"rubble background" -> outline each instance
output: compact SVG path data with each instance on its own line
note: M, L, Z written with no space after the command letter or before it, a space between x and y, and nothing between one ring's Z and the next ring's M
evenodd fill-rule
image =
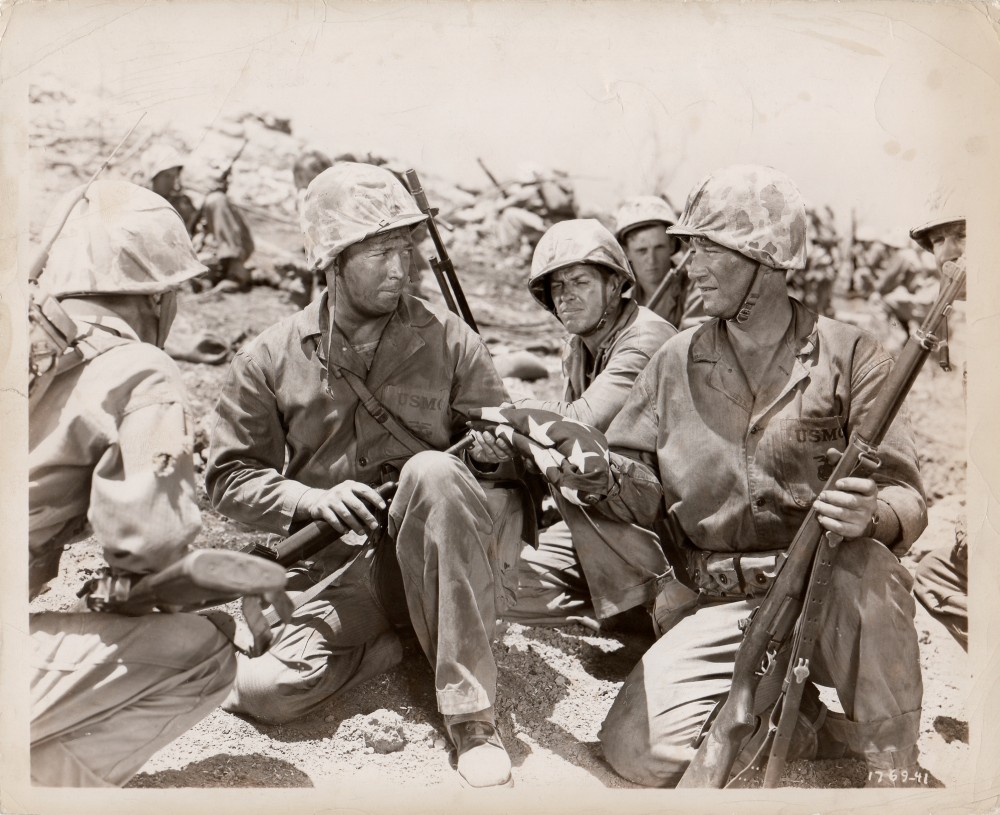
M449 766L442 725L434 703L432 674L414 640L407 640L403 664L326 705L314 715L284 726L260 725L217 711L153 758L129 787L318 787L356 785L456 789L458 777ZM172 343L206 330L234 349L309 300L308 282L296 219L291 164L307 144L295 136L293 124L262 111L239 111L196 133L141 124L107 175L135 179L144 147L165 140L192 157L184 172L184 187L196 200L247 140L231 174L229 192L252 228L257 249L251 260L255 285L249 292L181 294ZM511 625L498 640L498 724L514 763L517 787L543 789L631 787L604 763L596 735L622 681L652 639L649 631L596 633L580 626L546 629ZM532 247L549 223L575 214L610 221L610 213L578 211L570 180L556 171L532 167L496 184L485 173L482 187L464 188L417 166L431 203L439 208L445 239L482 332L500 366L527 352L549 375L534 381L505 377L511 395L531 394L548 398L560 395L561 325L531 301L524 286ZM792 282L801 299L815 309L873 330L890 348L898 348L904 335L877 284L899 253L908 251L855 227L842 234L829 207L812 207L809 270ZM133 122L104 118L101 100L52 81L39 82L31 91L32 233L36 239L57 197L88 178ZM948 543L965 500L964 410L930 363L908 401L931 510L931 525L905 561L910 569L928 549ZM917 615L925 693L920 750L933 785L957 785L971 772L968 718L963 706L971 685L965 653L919 606ZM199 473L203 470L211 413L227 368L179 361L197 422L196 443ZM71 608L76 588L101 566L99 547L90 539L64 555L60 580L32 604L32 610ZM784 783L806 787L855 787L864 784L864 766L857 761L791 762ZM236 549L266 537L213 512L202 493L204 528L198 545ZM372 161L402 172L391 157L371 155L358 145L353 153L334 152L330 158ZM910 277L914 296L929 278L926 263ZM442 304L429 274L422 287L429 301Z

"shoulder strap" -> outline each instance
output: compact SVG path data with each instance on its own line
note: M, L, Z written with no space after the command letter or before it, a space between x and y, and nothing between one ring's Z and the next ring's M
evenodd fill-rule
M331 364L330 369L337 378L344 379L358 397L365 410L409 451L415 454L432 448L428 444L415 435L397 420L373 394L359 376L351 371Z

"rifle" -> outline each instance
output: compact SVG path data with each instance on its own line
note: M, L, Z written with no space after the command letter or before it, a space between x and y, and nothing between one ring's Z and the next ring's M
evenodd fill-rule
M655 290L653 291L644 305L649 309L654 310L670 285L677 279L691 258L692 250L689 249L684 255L676 267L670 269Z
M170 611L194 611L231 602L247 595L270 595L283 589L285 584L285 570L275 564L237 552L225 550L199 549L188 553L161 571L138 578L134 575L117 573L105 568L99 576L88 581L77 593L78 597L85 598L88 609L132 616L149 614L157 610Z
M430 207L415 170L409 169L404 172L406 183L420 210L427 215L427 225L437 256L430 258L431 268L449 310L462 317L468 326L479 334L479 329L463 292L452 262L443 243L435 221L439 209Z
M76 323L66 312L56 298L47 293L39 286L38 281L48 261L51 250L66 224L72 211L85 196L96 179L107 167L144 118L144 112L88 180L68 202L58 221L57 225L41 247L29 271L29 310L30 340L28 360L29 374L29 394L30 404L36 404L46 388L41 386L57 373L57 364L62 356L78 338L79 331Z
M795 630L782 689L772 715L767 738L759 754L772 742L764 786L775 786L780 777L807 678L818 628L820 608L841 537L823 530L814 508L810 510L787 551L787 557L763 600L745 624L742 641L736 655L732 687L680 781L679 787L725 787L734 763L746 738L754 732L753 700L758 685L774 677L779 653ZM947 281L917 332L909 338L863 422L851 435L850 440L823 489L831 489L838 480L855 474L874 471L878 466L878 448L926 360L940 341L935 334L965 282L965 269L954 263L954 276Z

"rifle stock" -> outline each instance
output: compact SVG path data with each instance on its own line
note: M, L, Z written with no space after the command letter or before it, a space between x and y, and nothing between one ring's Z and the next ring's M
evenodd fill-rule
M744 629L743 639L736 655L733 683L728 695L679 783L678 788L721 787L726 785L744 740L753 732L756 722L752 712L754 694L762 676L773 668L775 655L798 623L815 557L825 532L814 509L810 509L788 549L787 556L769 590ZM855 431L823 489L832 489L837 481L862 469L873 470L878 466L877 449L902 405L923 364L938 342L935 333L965 283L965 268L957 268L955 274L942 289L918 331L908 340L868 413ZM770 780L774 781L775 770L770 771Z

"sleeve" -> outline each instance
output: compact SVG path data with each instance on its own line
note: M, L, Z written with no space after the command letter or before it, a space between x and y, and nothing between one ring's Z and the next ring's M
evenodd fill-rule
M496 370L488 350L481 338L461 323L459 329L462 333L451 393L451 407L453 424L452 437L456 441L468 431L467 423L470 409L488 406L497 406L510 400L502 380ZM477 477L486 480L505 480L518 477L519 471L517 462L504 463L492 470L482 470L463 452L465 460Z
M192 440L178 374L177 379L153 376L133 390L130 401L118 418L118 443L108 447L93 473L88 517L97 538L103 545L105 558L109 565L119 570L139 574L158 572L183 555L200 532L201 520L195 485Z
M227 516L260 529L284 535L288 534L296 506L309 487L281 474L285 460L286 436L273 387L261 364L243 348L234 358L216 408L216 418L211 436L210 454L205 476L207 492L213 507Z
M608 428L607 437L612 450L612 469L615 485L607 499L596 506L597 510L608 517L633 523L649 525L658 517L662 507L662 486L660 481L656 454L660 423L656 410L655 388L659 366L654 361L639 374L627 400ZM661 355L653 360L663 360Z
M878 486L879 507L891 509L899 521L900 537L889 546L897 556L904 554L922 533L927 524L926 504L918 467L916 450L905 403L889 428L878 450L879 466L871 476ZM871 338L871 349L860 347L852 375L849 431L853 432L864 422L891 370L892 361Z
M638 376L650 361L650 354L640 348L629 347L613 355L608 365L594 380L578 399L572 401L542 400L531 398L518 399L515 403L516 407L542 409L557 413L566 417L597 428L602 431L606 431L625 403Z

